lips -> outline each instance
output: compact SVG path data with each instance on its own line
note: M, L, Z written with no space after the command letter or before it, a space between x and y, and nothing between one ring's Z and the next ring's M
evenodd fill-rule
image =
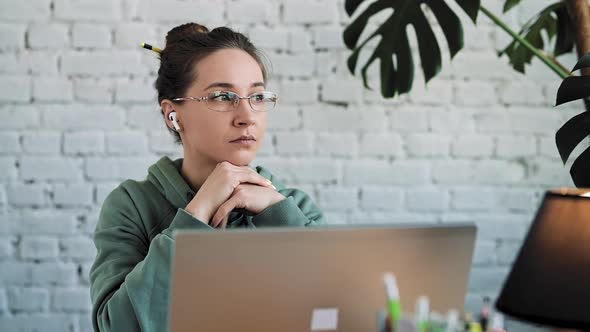
M229 142L232 142L230 143L237 142L252 141L256 141L256 139L251 135L243 135L239 137Z

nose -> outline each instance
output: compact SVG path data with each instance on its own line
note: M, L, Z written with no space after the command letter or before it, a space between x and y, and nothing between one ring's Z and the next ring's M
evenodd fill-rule
M234 126L239 127L249 127L255 123L255 115L250 106L248 99L240 99L236 108L233 112L234 116L233 122Z

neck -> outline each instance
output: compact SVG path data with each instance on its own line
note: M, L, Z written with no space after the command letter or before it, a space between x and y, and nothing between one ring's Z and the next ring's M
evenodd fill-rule
M181 169L181 173L192 189L196 191L200 188L211 173L216 167L217 163L201 156L197 156L189 154L185 152L185 153Z

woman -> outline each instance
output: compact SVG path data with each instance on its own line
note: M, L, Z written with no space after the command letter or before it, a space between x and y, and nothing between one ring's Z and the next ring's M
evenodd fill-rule
M93 326L96 331L166 331L167 325L171 254L174 246L173 231L184 228L210 230L229 227L308 226L324 223L322 213L304 192L286 188L266 169L259 166L254 169L249 167L264 139L267 113L273 110L276 99L275 93L265 91L266 71L257 50L244 35L225 28L217 28L210 32L201 25L190 23L173 28L167 35L165 48L160 52L160 66L155 86L158 92L158 98L167 127L183 146L184 158L172 161L165 156L149 168L147 179L143 181L127 180L109 194L103 203L94 239L98 254L90 272Z

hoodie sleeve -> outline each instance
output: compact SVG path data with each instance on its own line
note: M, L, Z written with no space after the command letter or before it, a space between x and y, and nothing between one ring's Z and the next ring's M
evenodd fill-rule
M269 170L262 166L256 166L256 170L259 174L273 182L278 192L287 198L267 208L252 218L252 223L257 227L277 227L286 226L293 227L322 225L326 223L325 219L322 212L309 196L308 194L298 189L286 188L282 181L271 174Z
M173 230L181 228L212 229L182 209L178 209L169 227L161 233L155 236L150 243L136 206L128 191L122 187L117 187L104 201L95 232L94 241L98 253L90 271L90 282L92 306L92 323L95 331L168 331L169 286L171 274L171 258L174 247Z

